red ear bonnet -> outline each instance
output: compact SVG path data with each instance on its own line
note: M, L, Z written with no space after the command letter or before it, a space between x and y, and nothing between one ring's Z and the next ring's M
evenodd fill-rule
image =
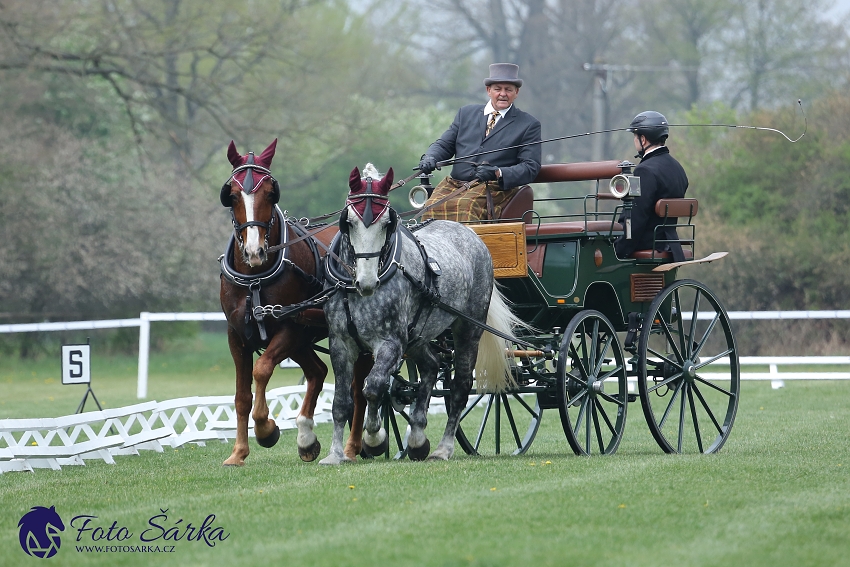
M350 191L345 205L350 206L367 227L387 211L389 207L388 193L391 188L394 174L391 167L382 179L372 179L371 177L361 178L359 169L355 167L350 174L349 183Z
M249 152L246 156L241 156L238 152L233 141L229 144L227 155L230 162L233 166L234 170L247 165L255 165L259 167L254 168L248 167L234 173L231 179L238 184L243 191L248 194L254 193L265 179L271 177L270 170L272 160L275 154L277 141L277 137L259 156L255 156L253 152Z

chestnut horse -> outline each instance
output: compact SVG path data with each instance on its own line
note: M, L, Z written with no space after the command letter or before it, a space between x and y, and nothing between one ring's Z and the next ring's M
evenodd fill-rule
M299 457L305 461L314 461L322 448L313 430L313 413L328 370L326 364L315 354L314 343L328 336L322 313L317 309L300 310L288 318L271 317L269 306L291 306L312 298L322 291L321 255L312 236L305 237L305 229L289 221L277 206L280 196L279 184L269 171L277 143L276 139L257 157L253 152L240 156L232 140L226 154L234 170L220 192L221 203L230 209L234 229L226 251L221 260L221 305L228 322L228 342L236 370L235 406L237 417L237 434L232 453L223 465L242 465L249 453L248 432L248 413L252 406L252 379L255 385L252 414L256 439L262 447L272 447L278 440L281 432L269 414L266 400L266 389L274 369L283 359L290 358L300 366L306 379L307 391L297 420ZM318 233L315 237L330 240L336 232L335 227L328 227L327 236ZM269 253L270 246L283 247L282 251ZM261 351L262 355L253 363L253 353Z

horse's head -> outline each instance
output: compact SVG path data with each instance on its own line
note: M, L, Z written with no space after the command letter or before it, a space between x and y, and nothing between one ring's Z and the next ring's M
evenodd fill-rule
M354 285L361 296L373 295L379 284L379 273L381 257L390 237L394 233L398 220L397 214L389 205L388 193L393 181L393 172L392 167L382 178L372 164L366 164L362 179L358 167L352 170L349 181L350 192L340 219L340 231L347 235L350 245L354 251L355 265Z
M235 235L244 261L252 267L260 266L269 258L267 253L269 234L275 221L275 205L279 201L280 193L278 182L271 174L270 169L277 142L276 138L258 157L251 152L244 156L240 155L233 141L229 144L227 156L234 169L230 177L221 189L220 198L222 205L231 209Z

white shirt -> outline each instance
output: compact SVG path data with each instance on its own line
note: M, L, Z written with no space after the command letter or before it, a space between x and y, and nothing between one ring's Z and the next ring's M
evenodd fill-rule
M492 105L492 101L488 101L483 110L485 116L488 116L488 121L490 116L495 110ZM512 105L507 108L503 110L498 110L499 114L496 115L496 120L494 124L494 127L503 116L509 111ZM502 174L500 169L497 169L497 179L501 177Z
M488 101L483 111L485 115L489 117L496 109L492 106L492 101ZM496 117L496 121L494 127L502 117L509 111L512 105L506 109L497 111L500 113Z

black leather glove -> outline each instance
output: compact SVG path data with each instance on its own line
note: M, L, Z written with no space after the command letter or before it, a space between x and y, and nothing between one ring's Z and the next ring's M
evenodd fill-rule
M486 164L482 164L475 167L475 178L483 182L492 181L497 181L497 175L498 167Z
M423 155L420 160L418 168L421 172L425 174L429 174L437 168L437 162L435 157L428 155Z

